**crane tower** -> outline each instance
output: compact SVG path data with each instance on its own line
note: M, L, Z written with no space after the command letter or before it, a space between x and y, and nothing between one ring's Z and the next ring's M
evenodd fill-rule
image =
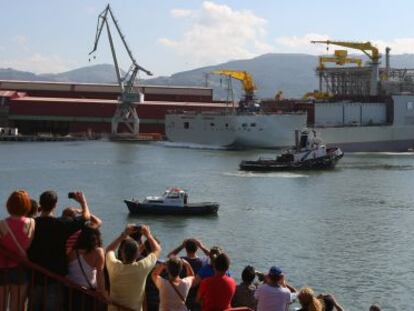
M140 70L144 72L148 75L152 75L152 73L139 65L137 63L116 20L109 4L108 4L104 11L98 16L98 20L94 44L93 48L89 55L93 54L97 49L99 40L104 26L106 26L107 33L109 41L118 83L120 88L120 94L116 111L112 119L111 126L112 135L119 135L119 125L124 124L132 136L137 136L139 133L139 118L136 111L136 104L143 102L143 94L139 92L135 85L137 75ZM109 23L111 19L129 57L131 64L128 71L122 77L118 62Z

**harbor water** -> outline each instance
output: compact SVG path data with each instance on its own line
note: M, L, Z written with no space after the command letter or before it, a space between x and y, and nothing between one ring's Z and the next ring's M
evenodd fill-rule
M66 206L75 205L67 196L68 192L78 190L85 192L92 212L104 220L102 228L105 246L122 230L126 223L149 224L153 232L162 241L163 255L189 237L199 237L207 246L220 245L229 253L232 261L232 274L238 281L244 265L251 264L258 270L266 272L271 265L278 265L285 271L288 279L295 287L310 286L318 292L333 293L346 310L368 310L369 304L378 303L386 310L410 310L414 291L414 153L345 154L335 170L323 172L277 173L248 173L238 171L238 163L243 159L254 159L260 154L269 154L269 151L234 151L175 148L158 143L144 144L97 141L89 142L21 143L5 142L0 144L0 197L3 207L9 193L16 189L26 189L36 200L42 191L52 189L59 193L58 213ZM189 201L216 201L220 203L219 215L207 217L130 216L122 200L160 194L171 185L189 190ZM6 210L2 207L0 217L6 216Z

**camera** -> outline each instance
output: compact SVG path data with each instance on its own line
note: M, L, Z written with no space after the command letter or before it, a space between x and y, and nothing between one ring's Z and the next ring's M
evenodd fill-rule
M140 241L141 240L142 232L141 233L142 229L142 226L140 225L135 225L134 228L134 232L130 234L130 237L136 241Z
M68 194L68 198L71 199L75 199L75 192L69 192Z
M257 276L259 281L262 282L263 282L265 278L265 274L263 272L255 271L256 276Z

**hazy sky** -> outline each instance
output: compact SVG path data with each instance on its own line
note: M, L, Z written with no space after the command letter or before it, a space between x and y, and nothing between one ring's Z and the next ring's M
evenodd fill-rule
M186 0L169 1L153 0L117 0L110 3L138 63L158 76L235 59L249 58L269 52L287 53L292 52L317 54L326 52L325 47L309 44L310 39L324 39L370 41L382 49L388 44L394 54L414 53L414 31L413 22L414 0L350 0L346 1L304 0L220 0L208 1ZM7 67L39 73L60 72L92 64L112 63L106 32L102 36L95 59L88 63L88 53L93 45L98 14L105 8L107 1L91 0L26 0L0 0L2 13L0 20L0 67ZM117 50L123 69L130 65L120 41L116 41Z

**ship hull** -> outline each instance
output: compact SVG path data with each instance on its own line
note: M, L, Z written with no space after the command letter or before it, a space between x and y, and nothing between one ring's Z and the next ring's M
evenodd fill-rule
M316 128L316 130L327 145L334 145L339 147L346 152L403 152L414 147L414 127L375 126L370 127L353 127L331 128Z
M393 95L391 104L392 118L387 118L387 104L383 102L347 102L319 103L315 104L315 112L316 130L325 144L338 146L345 152L397 152L406 151L414 147L414 95ZM245 115L231 114L226 115L201 113L190 116L183 114L166 114L166 135L171 142L190 143L231 148L263 148L280 149L294 145L294 130L306 127L306 114Z
M198 114L167 114L165 120L166 135L169 141L180 143L185 143L202 145L217 146L229 148L282 148L290 146L294 144L294 133L295 129L306 127L306 114L302 113L290 114L224 114L200 113Z

